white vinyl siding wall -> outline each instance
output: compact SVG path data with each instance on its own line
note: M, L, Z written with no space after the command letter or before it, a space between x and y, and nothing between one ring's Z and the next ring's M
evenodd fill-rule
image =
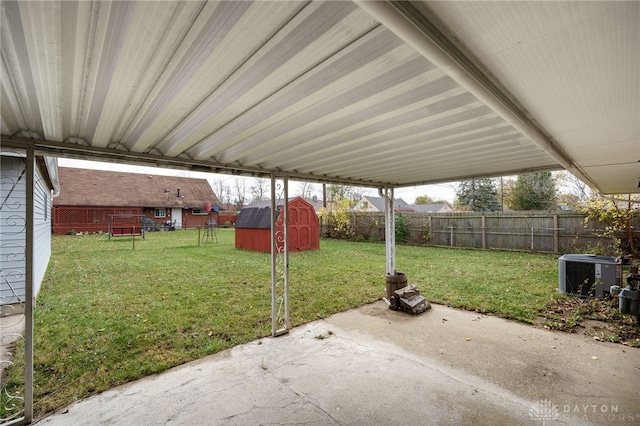
M51 191L39 167L35 167L35 172L34 195L34 291L34 298L38 295L51 255L51 236L52 232L51 211L52 200L51 197Z
M26 299L25 278L26 258L25 254L26 246L26 187L25 158L21 157L4 155L0 157L1 163L0 214L0 268L2 272L0 276L0 304L22 303ZM35 167L34 200L34 297L38 294L51 254L51 193L39 167Z
M25 249L26 183L25 158L2 156L0 167L1 174L0 201L1 205L0 210L0 267L1 271L0 280L0 303L5 304L23 302L25 298Z

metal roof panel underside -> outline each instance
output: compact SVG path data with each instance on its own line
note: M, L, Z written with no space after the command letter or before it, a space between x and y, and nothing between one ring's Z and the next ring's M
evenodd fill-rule
M566 167L603 192L633 192L640 176L639 6L637 2L410 2L367 4L347 2L168 2L73 2L2 2L2 35L1 128L3 145L35 140L39 149L61 156L253 174L285 173L295 178L378 186L403 186ZM445 57L424 48L421 43L436 44Z

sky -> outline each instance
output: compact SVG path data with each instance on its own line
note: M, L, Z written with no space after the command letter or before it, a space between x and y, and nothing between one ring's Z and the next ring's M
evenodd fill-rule
M198 172L142 166L134 166L123 164L58 158L58 165L61 167L70 167L114 171L130 172L148 174L178 176L207 179L210 183L220 180L229 180L229 184L233 185L233 179L248 179L247 187L251 186L254 178L246 178L222 174L218 174ZM455 196L456 182L442 184L418 186L394 189L395 198L401 198L409 204L413 204L417 196L426 195L435 200L445 200L453 203ZM290 181L290 195L294 195L298 189L298 184L294 181ZM321 198L322 193L321 184L315 184L316 190L314 194ZM378 196L376 189L371 189L367 195Z

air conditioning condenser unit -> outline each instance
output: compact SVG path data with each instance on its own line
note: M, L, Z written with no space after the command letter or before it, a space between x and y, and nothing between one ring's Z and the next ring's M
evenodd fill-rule
M565 254L559 258L559 272L558 279L560 292L585 297L595 296L601 299L609 295L611 285L620 285L622 270L621 261L619 258L586 254Z

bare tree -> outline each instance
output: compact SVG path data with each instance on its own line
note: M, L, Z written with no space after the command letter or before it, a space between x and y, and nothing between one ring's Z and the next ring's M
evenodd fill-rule
M588 185L568 171L562 171L554 173L555 182L561 194L569 194L575 197L579 201L584 202L593 194Z
M234 180L234 189L236 209L241 209L244 207L245 203L247 187L246 186L246 181L244 178L240 178L236 177Z
M361 187L356 187L332 184L328 186L329 198L332 201L336 201L344 198L349 199L351 206L358 202L366 195L371 191L367 188Z
M221 204L222 204L223 208L227 208L230 203L231 195L230 187L225 180L221 179L217 179L212 182L212 187L216 196Z
M354 204L360 201L364 196L369 194L370 193L370 189L369 188L359 187L349 187L349 197L352 203L353 204Z
M298 191L298 195L303 198L306 199L311 199L312 195L315 190L316 189L314 184L309 182L302 182L299 184Z
M270 190L270 184L267 179L259 178L255 178L254 183L249 189L252 199L252 201L261 201L269 198L268 194Z

